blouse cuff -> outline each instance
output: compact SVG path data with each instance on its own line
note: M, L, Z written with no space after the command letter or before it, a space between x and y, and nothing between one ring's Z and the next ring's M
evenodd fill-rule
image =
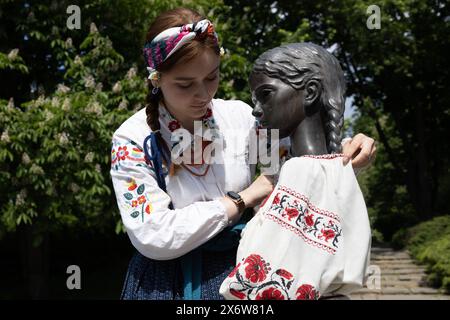
M211 206L211 210L214 210L214 212L218 212L218 218L220 222L222 227L224 228L228 226L232 223L231 219L229 219L226 209L225 205L223 203L220 199L216 199L212 201L210 201Z

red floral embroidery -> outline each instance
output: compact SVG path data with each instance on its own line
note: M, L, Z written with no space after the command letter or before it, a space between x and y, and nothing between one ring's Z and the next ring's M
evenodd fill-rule
M125 160L129 153L126 146L120 146L118 149L117 156L119 160Z
M134 218L141 216L142 223L144 220L144 212L150 214L152 210L152 206L144 192L145 192L145 186L146 185L142 184L136 188L132 187L133 191L124 193L123 196L126 200L124 201L133 208L130 213L131 217ZM131 180L128 180L127 184L130 185L136 184L132 178Z
M151 161L145 157L144 152L134 141L130 140L126 140L113 138L113 144L111 152L111 169L117 171L124 165L129 165L141 167L144 167L150 170L154 171L153 166ZM129 178L127 187L128 191L134 191L137 187L136 183L134 182L132 178Z
M295 280L293 274L283 268L279 268L274 272L270 272L270 263L265 261L260 255L252 254L246 258L242 259L243 263L238 263L226 280L229 294L239 299L260 300L311 299L319 298L320 294L312 285L305 284L299 287L296 292L291 287ZM246 262L250 264L245 266ZM257 283L254 282L261 281Z
M280 202L279 194L278 192L274 198L273 203L273 204L278 205Z
M311 215L306 215L305 218L305 223L310 227L314 225L314 220L313 216L314 218L313 214L309 214Z
M316 213L336 220L338 222L340 222L340 219L338 215L332 212L318 208L313 204L310 201L307 197L288 188L284 186L280 186L279 185L278 190L283 191L287 193L292 196L293 196L302 201L306 203L307 207Z
M345 155L341 154L326 154L324 155L304 155L300 157L304 157L318 159L334 159L339 157L343 157Z
M253 254L254 255L251 255L245 259L244 264L248 264L245 269L246 276L250 281L255 283L258 282L264 281L266 277L266 271L267 273L266 267L263 260L262 261L261 256Z
M295 208L286 208L284 214L286 214L287 215L289 220L293 219L291 218L296 218L299 214L298 210Z
M212 116L212 110L209 108L208 108L205 115L204 115L203 119L206 119Z
M277 274L284 278L288 280L291 280L293 277L293 275L289 272L283 269L279 269L276 271L276 275Z
M172 120L174 121L171 121L168 125L169 130L172 132L181 127L180 123L176 120Z
M299 300L317 300L319 297L320 296L317 290L311 285L307 284L303 284L297 289L296 296L297 294L296 299Z
M232 271L229 275L228 277L234 277L239 268L241 264L242 263L238 263L237 265Z
M246 297L246 294L242 292L240 292L234 289L230 289L230 293L234 296L242 300L243 299Z
M285 299L281 291L275 288L272 287L265 290L261 293L260 293L256 296L255 300L285 300Z
M136 189L137 188L137 184L133 183L135 184L131 184L128 188L129 191L132 191Z
M139 196L137 200L139 203L140 204L147 202L146 201L146 197L144 196Z
M331 239L333 239L335 236L335 232L333 230L329 229L323 229L321 230L322 234L322 238L323 236L327 242Z
M296 233L308 243L325 250L332 254L335 254L339 244L339 239L342 235L342 229L339 218L336 214L316 207L310 202L308 198L289 189L283 186L278 186L273 190L277 194L273 199L271 206L262 212L265 217L274 221L286 228Z

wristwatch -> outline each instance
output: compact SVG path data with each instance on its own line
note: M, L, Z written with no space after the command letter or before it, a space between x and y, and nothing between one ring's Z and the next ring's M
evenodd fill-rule
M239 213L241 213L245 210L246 206L242 198L238 193L231 191L230 191L226 193L226 196L230 198L236 205L238 207Z

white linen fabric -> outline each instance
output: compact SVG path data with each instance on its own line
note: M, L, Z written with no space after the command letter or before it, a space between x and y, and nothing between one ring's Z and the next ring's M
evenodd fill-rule
M322 296L339 295L346 295L363 286L367 276L367 269L370 259L371 234L366 205L350 162L345 167L342 162L342 155L324 155L322 156L307 156L292 158L285 162L281 169L278 182L270 196L243 230L238 248L235 268L224 281L220 288L220 293L227 299L247 299L251 300L282 299L317 299Z

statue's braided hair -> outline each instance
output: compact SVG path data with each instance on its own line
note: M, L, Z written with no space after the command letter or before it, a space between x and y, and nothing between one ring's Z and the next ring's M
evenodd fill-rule
M314 110L320 110L326 136L327 149L329 153L340 153L342 150L341 146L343 119L345 104L344 96L346 88L344 74L337 59L330 53L320 46L310 43L294 43L275 48L267 51L260 56L255 62L253 68L253 72L260 72L272 77L278 78L292 87L297 90L303 90L308 81L312 80L316 80L321 83L322 90Z

